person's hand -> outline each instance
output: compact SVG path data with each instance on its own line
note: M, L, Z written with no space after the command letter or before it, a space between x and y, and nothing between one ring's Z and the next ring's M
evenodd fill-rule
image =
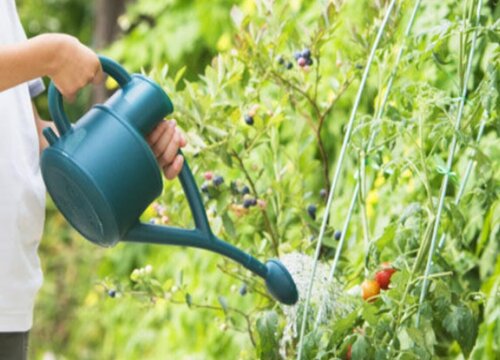
M179 149L186 145L186 140L176 126L176 120L169 120L167 121L162 121L151 133L148 137L147 140L154 153L161 168L166 178L170 180L175 178L180 172L182 168L184 160L183 156L178 153Z
M61 94L70 101L74 100L78 90L90 83L98 84L104 80L104 76L100 62L97 55L90 49L81 43L77 38L63 34L45 34L37 37L51 53L50 55L51 59L48 74Z

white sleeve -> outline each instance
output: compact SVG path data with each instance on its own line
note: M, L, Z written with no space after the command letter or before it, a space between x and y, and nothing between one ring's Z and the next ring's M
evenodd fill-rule
M35 98L36 97L45 91L45 86L41 78L38 78L33 80L28 83L29 89L29 91L31 98Z
M11 0L11 5L10 10L13 12L12 17L14 23L15 29L13 29L15 33L16 40L19 42L28 40L27 38L16 9L15 2ZM29 90L31 98L33 98L41 94L45 90L45 86L41 78L37 78L32 80L28 82ZM10 9L7 7L7 11ZM5 0L0 0L1 1Z

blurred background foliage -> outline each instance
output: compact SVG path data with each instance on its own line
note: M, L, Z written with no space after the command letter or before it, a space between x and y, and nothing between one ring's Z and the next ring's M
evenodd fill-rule
M313 253L325 202L319 191L327 187L333 161L338 155L345 127L366 60L387 1L335 1L331 2L300 0L270 2L266 1L140 0L17 0L19 11L29 37L52 31L68 33L122 63L130 71L144 71L161 83L173 98L177 119L190 141L186 152L199 186L204 182L203 172L210 171L225 178L223 187L210 187L205 199L213 231L263 260L293 251ZM38 299L31 341L33 359L235 359L274 358L265 347L265 325L255 326L266 310L274 308L280 315L274 337L284 326L285 318L263 292L262 284L239 267L212 254L200 250L133 244L103 250L84 240L68 226L49 199L45 234L39 251L46 278ZM387 110L387 123L377 152L366 159L375 188L364 207L373 236L385 239L385 249L373 257L407 262L401 251L414 251L423 230L417 220L397 233L392 226L401 213L414 212L415 204L432 207L424 188L431 186L436 197L441 177L435 169L446 155L449 118L455 107L452 98L458 93L456 43L450 39L462 14L456 0L426 3L415 25L415 37L403 65L404 81L398 81ZM498 102L481 144L481 172L470 181L475 184L467 198L470 204L455 211L463 212L464 236L449 215L446 229L456 241L447 249L450 254L462 254L454 265L461 278L451 285L457 290L493 292L499 282L498 240L500 225L498 198L500 182L498 147ZM357 120L369 121L379 101L409 14L411 2L403 2L381 42ZM492 26L500 11L495 2L488 1L482 13L484 30L478 49L470 88L477 90L471 97L473 104L490 95L485 88L489 62L498 67L497 27ZM342 185L342 193L336 201L321 260L331 260L337 244L331 236L343 221L358 168L357 157L369 134L367 125L355 129ZM189 226L192 222L178 182L169 182L161 199L143 215L143 219ZM341 262L344 284L353 285L366 270L361 213L356 213ZM430 154L422 166L433 169L426 183L410 170L406 159L417 153L414 138L415 114L419 108L429 122L424 149ZM86 89L68 109L73 120L93 103L106 96L107 89ZM500 330L498 314L493 323L484 323L481 329L481 348L495 348L491 336ZM265 201L267 208L242 209L241 187L251 186L251 194ZM292 55L305 47L311 48L314 64L309 71L299 70ZM457 343L444 339L440 351L450 358L461 358ZM459 153L456 167L461 175L468 159L467 147ZM478 118L470 108L465 130L476 131ZM44 95L36 100L42 114L48 117ZM310 203L318 206L316 221L305 210ZM243 120L248 112L256 112L253 126L248 126ZM324 114L324 127L314 132L320 114ZM498 80L492 79L490 88L498 87ZM276 62L278 56L284 57L284 66ZM475 250L478 242L488 250ZM499 307L488 305L492 315ZM418 99L419 107L413 105L412 99ZM241 296L242 287L249 291Z

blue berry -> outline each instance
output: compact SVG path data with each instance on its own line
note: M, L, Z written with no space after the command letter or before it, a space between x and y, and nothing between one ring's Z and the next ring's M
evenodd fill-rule
M316 215L317 207L314 205L312 204L307 207L307 211L310 217L314 220L316 219Z
M335 240L340 240L342 234L341 231L336 231L334 235Z
M215 176L213 180L213 184L216 186L217 186L221 185L224 181L224 178L221 176Z
M241 296L245 296L247 292L247 288L246 284L244 284L240 287L239 292Z
M255 124L254 123L254 121L253 117L247 114L247 115L244 116L244 120L246 124L251 125Z
M108 295L112 298L114 298L116 295L116 290L112 289L108 291Z
M245 185L242 189L241 192L242 195L245 195L250 193L250 191L249 187Z
M293 68L293 63L289 62L288 62L286 66L286 70L287 69L289 70Z
M297 60L302 56L302 53L299 51L298 51L294 53L294 57L296 61Z
M245 199L243 202L243 207L247 209L252 206L253 206L253 201L251 201L256 199Z
M285 63L285 62L284 58L280 55L279 57L278 55L277 61L280 65L284 65Z
M203 183L201 187L201 191L204 193L208 193L209 191L209 184L207 183Z
M306 65L310 66L314 63L313 62L312 58L307 58L306 61Z
M311 51L310 50L306 48L306 49L303 50L300 55L305 58L310 58L311 55Z
M257 200L254 198L252 198L251 200L250 198L251 206L255 206L257 204Z

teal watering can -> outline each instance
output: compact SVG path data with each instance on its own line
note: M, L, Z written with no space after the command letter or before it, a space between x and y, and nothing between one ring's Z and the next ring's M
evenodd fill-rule
M100 57L103 70L118 82L120 88L103 104L95 105L73 125L68 120L64 112L61 94L51 82L49 89L49 109L60 136L47 127L43 133L50 146L43 151L41 158L42 175L48 191L57 207L72 226L87 239L101 246L110 247L120 241L196 247L212 251L232 259L264 279L269 292L276 300L289 305L295 304L298 298L297 288L291 276L282 263L274 259L264 264L245 252L218 238L212 233L198 188L186 160L180 173L179 178L189 204L195 225L195 229L186 229L141 223L139 217L152 201L161 194L163 187L161 173L154 154L144 138L167 115L173 112L173 104L163 89L147 77L137 74L130 75L123 67L108 58Z

